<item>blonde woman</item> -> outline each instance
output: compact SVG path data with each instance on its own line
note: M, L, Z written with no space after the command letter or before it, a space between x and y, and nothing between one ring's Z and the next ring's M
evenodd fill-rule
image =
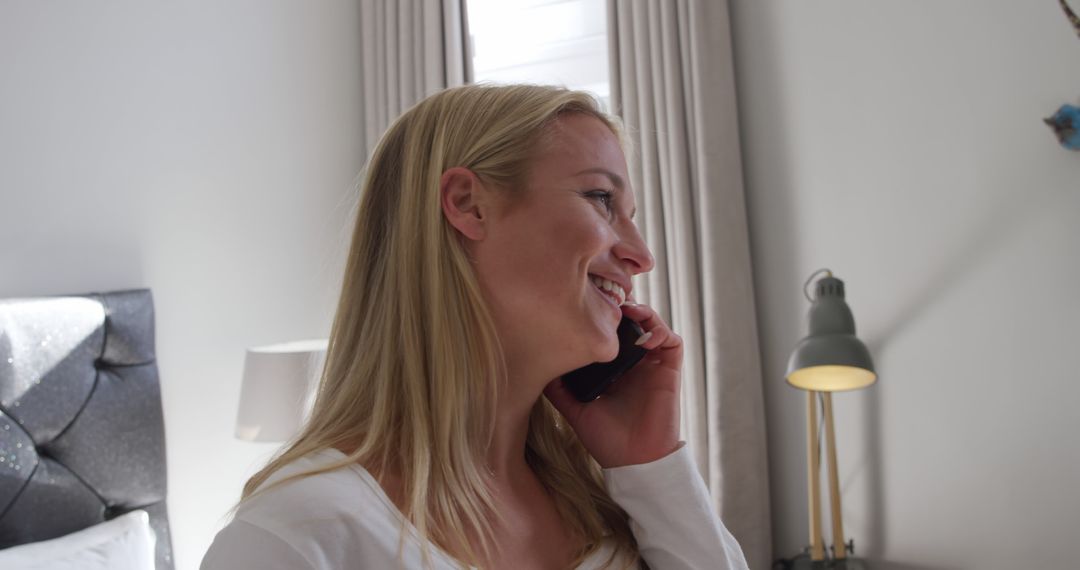
M296 439L248 482L233 520L218 535L203 561L202 570L408 568L630 568L746 568L742 551L709 506L706 489L678 435L682 341L650 307L631 303L631 276L651 270L654 261L632 220L635 208L618 126L587 93L537 86L468 86L439 92L410 109L389 128L374 153L367 172L323 376L310 419ZM647 331L637 340L649 353L597 400L583 404L571 397L560 376L589 363L614 359L619 347L616 328L624 314Z

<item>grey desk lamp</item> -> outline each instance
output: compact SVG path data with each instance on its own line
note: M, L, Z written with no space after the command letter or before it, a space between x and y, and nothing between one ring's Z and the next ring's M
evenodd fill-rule
M833 529L833 558L841 567L847 556L847 546L844 541L837 471L831 392L861 389L874 383L877 378L869 351L855 335L854 318L845 300L843 281L834 277L830 270L820 270L813 274L804 286L804 290L817 275L826 274L816 282L814 298L807 296L812 303L809 313L809 334L798 343L789 359L786 376L787 382L793 386L807 391L810 546L810 558L815 568L824 566L825 550L822 538L819 473L818 420L815 400L820 396L823 409Z

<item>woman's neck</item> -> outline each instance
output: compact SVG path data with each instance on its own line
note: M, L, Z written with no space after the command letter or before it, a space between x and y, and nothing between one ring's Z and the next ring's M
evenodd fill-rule
M529 361L525 359L512 357L507 359L508 377L501 382L496 409L495 425L486 459L489 472L497 478L520 476L528 469L525 452L531 413L538 400L542 397L543 390L553 377L549 371L544 370L543 363Z

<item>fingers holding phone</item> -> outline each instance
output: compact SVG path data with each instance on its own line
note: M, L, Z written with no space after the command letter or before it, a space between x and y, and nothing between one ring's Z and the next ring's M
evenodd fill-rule
M683 349L683 339L669 327L652 308L646 305L637 304L629 300L622 307L624 315L634 320L645 332L646 339L638 345L651 352L645 357L648 362L664 365L677 370L681 369Z
M582 398L586 386L595 385L590 374L584 375L580 369L553 381L544 392L549 400L564 416L591 454L604 467L646 463L663 457L677 448L679 441L679 379L682 357L682 341L651 307L643 305L624 305L624 317L638 324L648 336L640 345L631 344L645 335L636 334L629 341L623 342L620 352L644 349L645 356L631 365L618 370L618 376L603 382L603 389L590 397Z

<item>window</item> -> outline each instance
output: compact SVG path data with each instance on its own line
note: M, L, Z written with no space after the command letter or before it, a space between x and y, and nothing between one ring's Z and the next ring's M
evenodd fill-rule
M476 82L555 84L591 92L599 98L606 109L610 109L609 67L605 0L467 0L467 14L473 57L473 75Z

